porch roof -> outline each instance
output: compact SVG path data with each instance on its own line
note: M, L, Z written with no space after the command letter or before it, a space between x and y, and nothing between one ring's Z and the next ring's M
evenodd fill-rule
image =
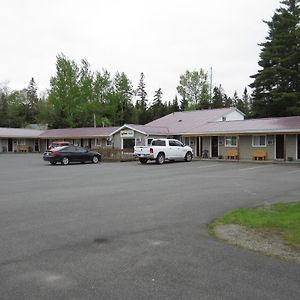
M41 130L32 129L18 128L5 128L1 127L0 130L0 137L3 138L37 138L45 131Z
M43 132L40 136L40 138L44 139L53 138L90 138L105 137L109 137L113 131L120 127L89 127L87 128L74 128L54 129L48 130Z

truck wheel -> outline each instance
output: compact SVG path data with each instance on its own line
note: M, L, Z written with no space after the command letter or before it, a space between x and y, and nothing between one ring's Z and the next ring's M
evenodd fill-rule
M146 164L148 160L149 159L143 158L139 158L140 163L142 164Z
M189 152L187 152L185 156L185 160L186 162L190 162L192 159L192 154L189 150Z
M157 155L156 162L158 164L163 164L165 161L165 157L164 153L160 153Z

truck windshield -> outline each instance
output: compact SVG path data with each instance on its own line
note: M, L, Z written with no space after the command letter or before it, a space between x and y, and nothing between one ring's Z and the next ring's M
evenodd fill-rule
M153 140L152 142L152 146L166 146L166 144L164 140Z

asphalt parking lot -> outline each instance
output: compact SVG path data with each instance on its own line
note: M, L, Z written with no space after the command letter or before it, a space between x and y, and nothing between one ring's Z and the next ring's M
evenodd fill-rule
M190 163L167 163L163 165L148 164L143 166L137 162L88 164L81 164L65 166L53 166L44 162L39 154L1 154L0 162L0 299L9 299L273 299L300 299L300 265L265 256L223 243L209 236L207 232L207 224L224 212L237 207L251 207L278 201L295 201L300 199L300 164L257 164L232 162L194 161Z

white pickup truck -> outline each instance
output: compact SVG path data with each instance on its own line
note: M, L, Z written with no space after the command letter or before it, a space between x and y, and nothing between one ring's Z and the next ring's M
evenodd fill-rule
M156 160L157 164L163 164L167 160L184 160L188 162L192 160L193 156L193 152L191 147L185 145L178 140L174 139L153 139L150 146L134 146L134 156L139 159L142 164L146 164L148 160Z

